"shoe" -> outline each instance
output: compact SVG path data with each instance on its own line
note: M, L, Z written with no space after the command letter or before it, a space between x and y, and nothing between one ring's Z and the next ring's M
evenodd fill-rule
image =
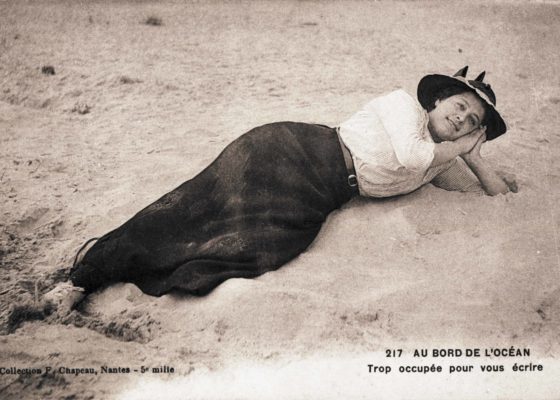
M43 302L55 308L58 315L61 316L67 316L72 310L85 296L83 288L75 286L69 282L65 282L57 284L57 285L43 296Z

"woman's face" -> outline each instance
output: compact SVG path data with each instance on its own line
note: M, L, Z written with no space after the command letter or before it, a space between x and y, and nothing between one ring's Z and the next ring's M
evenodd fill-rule
M453 141L467 134L480 127L482 121L485 115L485 111L481 100L474 94L470 92L465 92L460 94L451 96L442 100L436 100L434 109L428 113L429 117L428 128L433 140L437 143L445 141Z

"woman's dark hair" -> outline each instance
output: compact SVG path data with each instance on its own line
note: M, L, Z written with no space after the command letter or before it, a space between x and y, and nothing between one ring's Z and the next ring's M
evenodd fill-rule
M432 111L435 107L435 103L437 100L441 101L446 99L452 96L467 92L473 93L479 99L479 95L473 90L468 89L463 86L459 85L451 85L443 88L439 91L435 93L434 98L434 102L428 106L427 110L428 112ZM492 115L490 107L484 100L480 100L485 110L484 117L481 122L481 125L486 126L490 123L490 116Z

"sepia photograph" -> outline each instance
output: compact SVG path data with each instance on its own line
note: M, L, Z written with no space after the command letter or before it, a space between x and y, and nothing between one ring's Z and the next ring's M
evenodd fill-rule
M524 399L559 399L560 393L560 160L560 1L502 0L489 1L385 0L0 0L0 399L126 400L131 399Z

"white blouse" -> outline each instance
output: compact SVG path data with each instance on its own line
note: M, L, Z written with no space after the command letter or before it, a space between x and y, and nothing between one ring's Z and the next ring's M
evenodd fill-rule
M349 119L340 124L339 131L342 140L352 155L361 195L371 197L388 197L408 193L431 181L440 174L441 179L438 185L449 190L478 190L477 181L473 174L455 160L430 168L434 155L435 145L428 130L428 115L417 100L403 90L398 90L372 100Z

